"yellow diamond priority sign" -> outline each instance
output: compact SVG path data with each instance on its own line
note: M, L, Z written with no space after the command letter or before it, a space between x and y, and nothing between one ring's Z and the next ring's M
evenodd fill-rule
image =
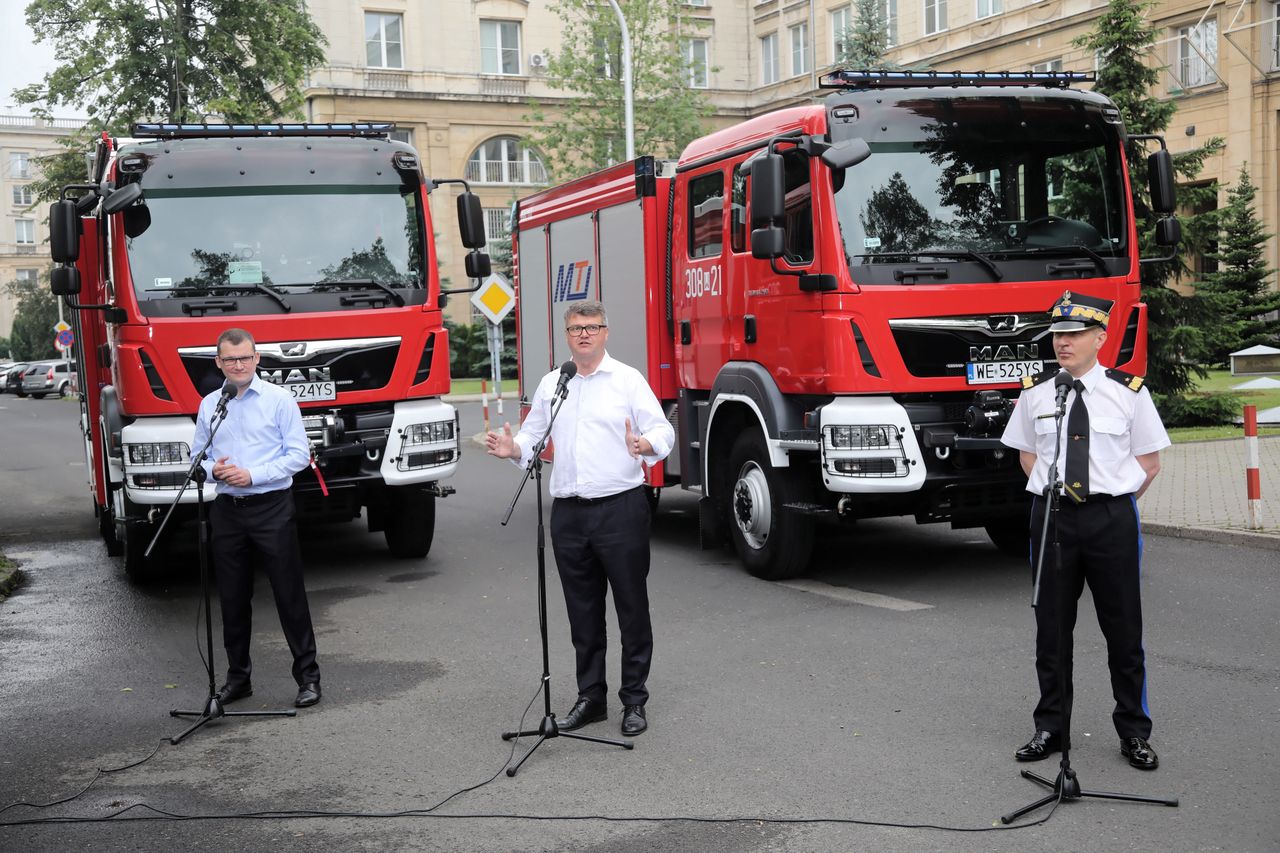
M515 294L503 275L495 272L485 278L480 287L471 297L471 302L491 323L499 324L515 305Z

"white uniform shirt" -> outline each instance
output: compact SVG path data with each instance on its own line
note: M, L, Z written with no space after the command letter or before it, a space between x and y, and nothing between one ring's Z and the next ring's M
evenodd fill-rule
M1083 397L1089 415L1089 485L1091 494L1125 495L1136 492L1145 482L1146 474L1135 457L1164 449L1171 444L1147 388L1143 387L1136 393L1105 375L1105 368L1097 364L1080 379L1086 388ZM1036 459L1026 488L1030 493L1043 494L1054 452L1056 391L1054 381L1050 379L1022 392L1002 438L1002 443L1017 450L1036 453ZM1065 472L1067 436L1066 421L1077 394L1073 389L1067 396L1058 468L1060 479Z
M612 358L606 352L598 368L589 375L576 374L568 383L568 394L552 427L554 461L548 487L552 497L604 498L643 484L642 459L652 466L667 456L674 446L674 432L649 384L639 371ZM534 447L547 428L560 371L553 371L542 378L533 396L530 410L515 438L522 454L516 464L527 467ZM652 446L653 453L637 458L630 455L625 440L627 418L631 421L632 432L644 436Z

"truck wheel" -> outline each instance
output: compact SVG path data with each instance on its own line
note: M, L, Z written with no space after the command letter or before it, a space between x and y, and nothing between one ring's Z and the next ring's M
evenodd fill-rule
M1026 521L1016 520L1003 520L985 525L985 529L992 542L999 551L1008 556L1028 558L1030 553L1030 543L1028 526Z
M768 580L781 580L797 576L807 568L813 545L813 523L811 519L782 507L785 503L798 499L801 490L794 470L773 468L761 432L753 429L739 435L730 454L730 480L727 498L727 526L740 558L751 575Z
M117 535L114 512L110 497L108 497L108 504L104 507L99 507L98 517L100 534L105 544L108 556L121 556L125 550L123 544Z
M435 497L417 486L388 487L384 533L389 550L394 556L402 558L423 558L429 553L433 540L435 516Z
M125 572L129 580L136 584L146 584L157 579L165 546L164 542L158 543L151 559L143 556L154 534L153 526L143 523L127 522L117 527L123 533L120 544Z

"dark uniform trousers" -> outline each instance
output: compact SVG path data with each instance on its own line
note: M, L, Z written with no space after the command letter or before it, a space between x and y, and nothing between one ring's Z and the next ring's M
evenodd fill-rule
M579 697L603 702L607 691L605 589L612 591L622 642L620 701L624 704L645 704L648 697L646 684L651 662L653 641L647 593L647 577L650 565L650 506L641 486L601 499L558 498L553 502L550 525L554 553L564 593L576 659Z
M1115 702L1113 722L1119 736L1149 738L1152 724L1147 706L1140 592L1141 535L1134 496L1090 495L1086 503L1078 504L1065 497L1060 499L1057 519L1061 553L1061 572L1055 571L1052 550L1046 554L1036 612L1037 632L1037 672L1041 696L1034 713L1035 729L1063 734L1063 709L1072 703L1073 630L1076 622L1078 601L1086 581L1091 591L1099 624L1108 646L1108 663ZM1042 497L1034 499L1031 516L1032 568L1037 565L1045 502ZM1060 691L1058 667L1065 668L1067 696ZM1059 617L1067 647L1059 649ZM1060 578L1064 586L1060 600L1057 584ZM1052 549L1053 533L1050 529L1047 545Z
M210 514L212 552L220 598L224 640L228 661L228 684L238 685L249 681L251 672L250 645L252 630L252 601L256 564L262 568L270 581L282 629L294 659L292 673L298 685L319 682L315 638L304 583L302 562L296 526L294 500L290 490L286 489L242 497L220 495L214 500Z

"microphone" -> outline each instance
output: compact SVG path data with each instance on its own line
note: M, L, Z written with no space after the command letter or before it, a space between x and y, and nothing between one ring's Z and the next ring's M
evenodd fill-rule
M573 360L568 360L561 365L560 372L560 376L553 397L567 398L567 386L569 382L576 374L578 369L576 364Z
M1056 376L1054 382L1056 390L1056 404L1060 412L1065 411L1065 405L1066 399L1074 384L1074 379L1068 371L1062 370Z
M224 412L230 399L236 395L236 387L233 382L227 380L222 388L221 395L215 407L215 412Z

